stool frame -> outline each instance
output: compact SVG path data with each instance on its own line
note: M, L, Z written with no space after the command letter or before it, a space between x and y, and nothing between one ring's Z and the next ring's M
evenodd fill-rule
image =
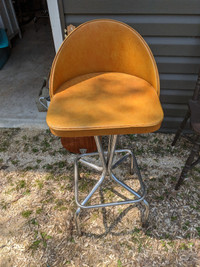
M192 100L189 100L189 103L187 111L185 116L176 133L174 139L172 143L172 146L174 146L181 135L186 138L187 140L193 144L191 151L186 161L185 165L177 182L175 186L175 190L178 190L183 183L183 182L187 175L189 170L190 170L195 166L200 163L200 153L199 155L200 149L200 131L199 127L194 129L192 119L190 122L192 130L193 128L194 134L193 138L191 138L183 134L183 136L182 133L187 123L187 122L190 118L197 121L199 117L199 112L198 115L193 114L193 111L192 106L193 106L195 102L197 102L199 106L199 111L200 109L200 71L199 69L198 78L195 87L193 95ZM196 160L194 159L197 158Z
M145 200L146 192L146 188L144 183L135 157L131 150L125 149L115 150L118 136L116 135L109 135L108 152L104 152L102 145L101 140L99 136L94 136L96 143L98 152L81 154L76 157L74 166L75 188L75 200L78 207L75 214L75 219L77 231L80 236L81 234L79 220L79 216L81 209L101 208L105 207L121 205L128 204L132 204L140 202L144 204L145 210L141 217L142 225L146 227L149 213L149 203ZM108 176L118 184L120 185L132 194L137 199L129 199L122 201L106 203L102 203L94 205L86 205L89 200L101 185L104 179ZM80 204L79 200L79 192L78 187L79 173L78 168L79 164L83 164L83 165L101 172L100 178L90 192ZM128 158L129 156L131 160L130 167L130 174L134 174L134 169L140 183L140 187L142 194L140 194L120 180L113 174L113 170L125 160ZM89 156L99 156L102 166L98 166L84 159L84 158ZM127 153L119 159L113 164L115 153Z

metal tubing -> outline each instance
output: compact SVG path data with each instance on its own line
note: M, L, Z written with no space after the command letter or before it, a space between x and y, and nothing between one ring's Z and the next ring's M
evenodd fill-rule
M134 161L133 152L132 154L131 150L125 149L121 149L123 150L115 150L115 153L124 153L122 152L129 154L131 157L130 174L133 175L134 173ZM116 168L117 166L118 165L124 160L126 159L119 159L119 161L118 159L119 163L116 162L113 166L112 169ZM126 156L125 154L124 158Z
M136 200L131 200L123 201L113 202L101 204L92 205L88 206L85 206L79 205L80 208L87 209L96 208L100 208L112 206L116 206L120 205L129 204L137 203L142 201L142 197L139 201L138 199Z
M123 152L131 154L132 153L131 150L127 149L121 149L119 150L115 150L115 153L123 153Z
M109 135L108 147L107 158L107 164L108 166L108 161L110 157L111 147L113 136L111 135Z
M98 152L95 152L91 153L85 153L77 155L77 159L79 159L83 157L97 156L99 156L99 153Z
M75 185L75 199L78 199L78 175L79 177L78 170L78 157L75 161L74 166L74 171Z
M98 152L99 152L99 156L102 162L103 168L105 171L107 168L106 162L105 158L104 153L100 139L100 137L98 136L93 137L95 138L96 143Z
M129 157L130 155L128 152L126 155L121 158L116 162L115 163L112 167L112 169L114 169L121 163Z
M99 187L103 181L105 177L105 172L103 172L100 179L95 185L86 198L83 200L81 204L78 202L78 198L76 196L76 202L79 207L83 208L87 208L88 206L87 207L85 206L84 206L88 201L91 197L96 191Z
M108 163L107 168L108 173L111 174L112 165L114 157L115 147L116 147L117 137L119 136L115 135L114 135L112 139L111 147L110 151L110 155L108 159Z
M82 154L78 156L75 161L74 169L75 181L75 200L78 207L76 211L75 218L77 229L80 235L80 230L78 222L79 214L81 209L101 208L105 207L121 205L126 204L131 204L141 202L145 205L145 210L143 218L143 223L147 222L149 211L149 206L148 202L144 199L146 195L145 185L142 179L140 171L135 157L133 153L129 149L116 150L117 135L109 136L108 152L105 152L104 153L100 138L101 137L95 136L96 146L97 144L98 153L94 153ZM86 204L92 196L100 186L104 180L107 174L116 182L132 194L138 198L136 199L130 199L122 201L98 204L94 205L90 205L86 206ZM78 162L79 162L98 171L102 171L101 177L84 200L80 204L78 197L78 180L79 176L78 169ZM122 162L130 156L131 158L131 171L132 173L135 166L136 173L138 177L143 194L141 195L127 185L121 181L112 173L112 169L114 169ZM82 158L87 156L95 156L99 155L103 167L98 166L95 164L89 162ZM122 152L128 153L122 157L113 164L113 161L115 153L124 153Z
M133 175L134 173L134 156L132 152L129 154L131 155L131 159L130 170L130 174Z
M136 199L135 202L139 202L143 200L144 199L146 195L146 191L144 187L143 190L144 188L144 192L143 196L140 196L137 192L132 189L127 185L121 181L117 179L115 175L112 173L111 172L111 176L114 180L128 191L138 197L137 201Z
M86 166L87 166L94 169L98 171L103 171L103 167L98 166L83 159L80 159L79 161Z
M78 196L78 165L76 160L75 165L75 200L78 206L82 208L83 208L83 204L84 206L87 202L95 192L101 184L103 181L105 177L105 172L102 173L101 177L97 183L95 185L87 196L82 202L81 204L79 203Z
M142 217L141 216L142 225L145 226L146 226L148 220L149 212L149 204L144 198L142 202L145 206L145 211Z
M143 191L143 188L145 188L145 185L142 178L139 167L137 163L137 162L136 158L132 152L131 152L135 168L136 173L140 182L140 184Z

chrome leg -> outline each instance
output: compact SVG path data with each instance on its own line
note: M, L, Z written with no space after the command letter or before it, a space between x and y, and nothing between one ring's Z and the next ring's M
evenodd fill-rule
M145 227L147 226L149 213L149 204L144 198L142 202L144 204L145 208L145 210L142 216L141 217L142 226Z
M113 164L112 169L114 169L129 157L130 157L130 174L133 175L134 173L134 157L133 153L129 150L125 149L121 150L115 150L115 153L126 153L123 157L116 161L114 165Z
M107 160L107 165L108 163L109 158L110 156L111 147L113 136L112 135L109 136L108 147Z
M117 141L117 135L109 136L108 152L104 152L101 142L100 137L96 136L95 137L98 153L94 153L84 154L78 155L75 161L74 169L75 183L75 200L78 207L76 211L75 218L77 231L79 234L81 233L79 223L79 216L81 209L99 208L127 204L139 203L140 202L144 204L145 210L142 216L142 224L144 225L147 221L149 213L149 203L145 200L146 192L145 185L142 179L141 175L136 159L134 155L130 150L126 149L119 150L115 150ZM118 184L124 188L131 193L134 197L134 199L126 199L122 201L106 203L102 203L94 205L86 205L89 200L101 185L107 175ZM90 168L94 169L101 172L100 178L86 197L81 203L79 202L78 191L78 181L79 177L78 166L78 162L79 162ZM120 180L113 174L113 170L128 158L129 156L131 160L131 173L135 172L137 175L141 187L142 195L137 192L133 189ZM95 156L98 155L101 161L102 167L90 162L86 161L83 157L90 156ZM119 159L113 164L115 153L127 153Z
M131 176L132 175L134 174L134 158L133 153L130 154L131 158L130 171Z

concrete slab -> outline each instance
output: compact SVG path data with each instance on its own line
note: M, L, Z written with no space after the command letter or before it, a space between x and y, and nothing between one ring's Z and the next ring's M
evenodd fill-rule
M19 39L15 40L13 47L11 50L11 55L7 63L0 72L0 127L6 127L13 128L11 127L32 128L47 128L46 121L45 122L46 113L38 111L35 101L38 96L44 78L48 75L55 53L53 42L51 29L49 24L45 25L43 21L38 21L38 32L36 32L34 27L33 22L25 26L24 30L23 39Z

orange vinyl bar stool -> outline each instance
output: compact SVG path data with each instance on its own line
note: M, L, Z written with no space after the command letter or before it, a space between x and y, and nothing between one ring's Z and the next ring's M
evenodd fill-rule
M126 24L113 20L103 19L86 22L78 27L65 39L58 52L54 60L51 71L50 80L50 92L51 102L47 114L47 123L52 133L57 136L62 137L71 137L94 136L96 143L98 152L77 155L75 162L75 167L74 171L75 179L75 199L78 206L76 213L76 224L78 232L80 233L78 218L81 209L98 208L127 204L131 204L141 202L145 206L145 211L142 216L142 224L147 222L149 211L149 205L145 199L146 191L135 156L130 150L126 149L116 150L117 136L123 134L136 134L154 132L160 128L163 117L163 111L159 99L160 89L159 76L156 64L152 53L143 38L134 30ZM88 201L108 176L118 184L133 194L133 199L129 199L117 202L107 203L100 203L96 205L87 205ZM100 172L100 178L86 198L80 202L79 197L78 183L79 177L79 163ZM113 170L129 157L131 173L135 172L139 180L141 189L141 194L128 186L114 175ZM108 151L104 152L102 147L100 135L109 135ZM90 156L98 156L101 162L100 167L83 158ZM120 159L114 160L115 153L122 153L123 155Z

